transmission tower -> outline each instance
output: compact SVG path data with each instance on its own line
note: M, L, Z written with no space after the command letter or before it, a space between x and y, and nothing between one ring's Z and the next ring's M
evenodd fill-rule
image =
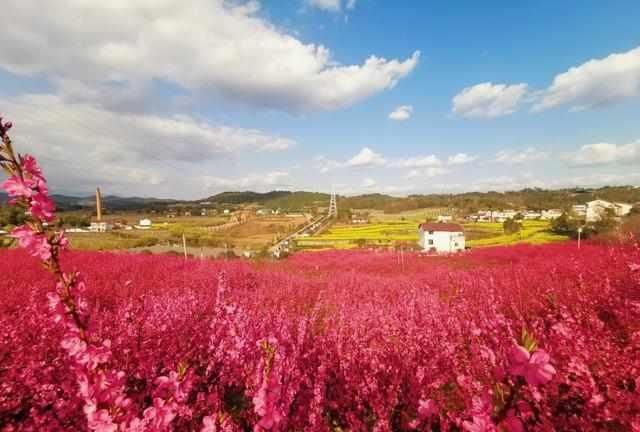
M328 216L331 218L333 218L337 217L337 200L335 191L332 191L330 200Z

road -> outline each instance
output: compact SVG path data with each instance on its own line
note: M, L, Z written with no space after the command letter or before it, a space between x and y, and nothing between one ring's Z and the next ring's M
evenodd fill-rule
M328 215L323 215L315 218L298 230L273 244L269 250L272 254L277 255L282 251L288 248L290 241L303 234L313 234L325 226L329 219Z

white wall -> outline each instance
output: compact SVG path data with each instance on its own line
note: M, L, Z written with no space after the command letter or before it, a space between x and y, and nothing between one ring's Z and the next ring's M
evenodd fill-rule
M450 253L460 251L465 249L465 237L463 232L456 232L434 231L432 235L427 231L420 230L420 245L425 251L429 251L435 248L435 251L439 253Z

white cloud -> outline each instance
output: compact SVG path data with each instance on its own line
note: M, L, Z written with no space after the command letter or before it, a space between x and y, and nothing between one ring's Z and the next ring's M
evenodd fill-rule
M69 104L57 95L26 95L1 101L4 110L16 123L14 136L22 151L34 154L45 166L47 174L57 190L87 190L87 186L99 184L111 189L112 193L150 193L153 186L163 184L163 189L156 192L163 195L179 193L178 189L191 175L192 168L204 162L229 157L240 152L268 152L285 150L296 143L292 140L256 130L212 125L187 116L166 117L114 112L83 103Z
M592 59L563 73L556 75L551 86L542 94L542 98L534 107L534 111L539 111L562 105L570 105L573 110L580 110L619 103L626 99L640 95L640 46L624 53L615 53L601 59Z
M521 151L507 150L503 150L498 152L492 162L507 164L511 165L515 164L519 164L527 162L538 161L546 159L548 157L548 153L539 151L532 147L526 149Z
M356 4L356 0L347 0L343 2L342 0L307 0L307 3L311 6L325 11L332 12L341 12L343 8L343 3L346 10L351 10L355 8Z
M4 22L0 47L0 67L18 75L43 76L60 85L60 90L117 86L126 94L129 89L142 89L154 83L167 82L181 89L201 95L219 95L251 105L279 109L291 112L337 109L357 102L374 94L393 87L416 67L419 60L419 51L405 60L387 60L373 55L360 64L343 65L338 63L325 46L302 42L258 15L259 5L256 1L238 3L221 0L195 0L186 5L179 0L145 1L117 0L87 4L80 1L58 2L44 11L41 2L17 0L4 0L3 15L12 17Z
M343 162L329 159L324 156L317 156L315 159L316 168L322 173L326 173L334 169L348 167L381 166L395 168L411 169L404 178L425 177L432 177L450 172L441 159L434 155L421 155L399 159L391 160L365 146L361 151L350 159ZM476 160L477 156L471 156L465 153L458 153L447 158L446 165L451 166L466 164Z
M600 143L585 145L575 152L563 155L563 158L573 165L580 166L599 165L619 163L620 164L631 164L640 163L640 140L632 143L622 145L618 145L613 143Z
M201 176L196 179L198 183L204 185L207 189L222 190L234 190L243 189L260 190L266 187L272 187L280 184L289 178L289 173L282 171L274 171L261 174L250 174L242 177L232 178L209 176Z
M479 179L472 182L468 189L474 191L507 191L520 190L529 187L539 187L543 188L547 186L547 184L529 173L526 174L515 176L504 175Z
M346 162L346 166L353 167L380 166L385 165L386 161L382 155L374 151L367 147L364 147L360 152Z
M309 5L313 7L327 11L334 12L339 12L341 9L341 0L308 0Z
M485 119L498 117L510 114L515 112L527 92L528 87L525 83L511 85L499 84L493 84L490 82L485 82L464 89L454 97L452 101L453 105L452 112L466 118L483 118Z
M413 107L409 105L403 105L398 107L393 111L389 114L388 118L392 120L401 121L408 120L411 116L413 111Z
M459 153L448 157L447 162L448 165L460 165L469 163L475 161L477 158L477 156L472 156L465 153Z
M371 178L365 178L364 180L363 178L362 187L365 188L370 188L376 186L377 182L373 179Z
M397 167L408 168L413 168L434 167L442 165L442 161L438 157L434 155L428 155L426 156L419 156L402 159L393 162L392 165Z
M420 177L430 178L446 174L450 172L450 170L446 168L442 167L429 167L424 169L418 170L420 169L413 169L408 172L404 177L407 179L419 178Z

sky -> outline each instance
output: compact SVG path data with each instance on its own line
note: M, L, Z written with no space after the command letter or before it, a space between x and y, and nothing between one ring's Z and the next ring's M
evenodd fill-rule
M586 0L511 2L379 0L269 0L257 1L189 0L130 0L49 2L44 0L3 0L3 33L0 39L0 115L14 122L13 137L19 151L34 154L42 164L54 193L88 194L99 185L105 194L197 199L230 190L309 190L344 194L383 193L400 196L411 194L630 184L640 186L640 2L635 0L610 2Z

